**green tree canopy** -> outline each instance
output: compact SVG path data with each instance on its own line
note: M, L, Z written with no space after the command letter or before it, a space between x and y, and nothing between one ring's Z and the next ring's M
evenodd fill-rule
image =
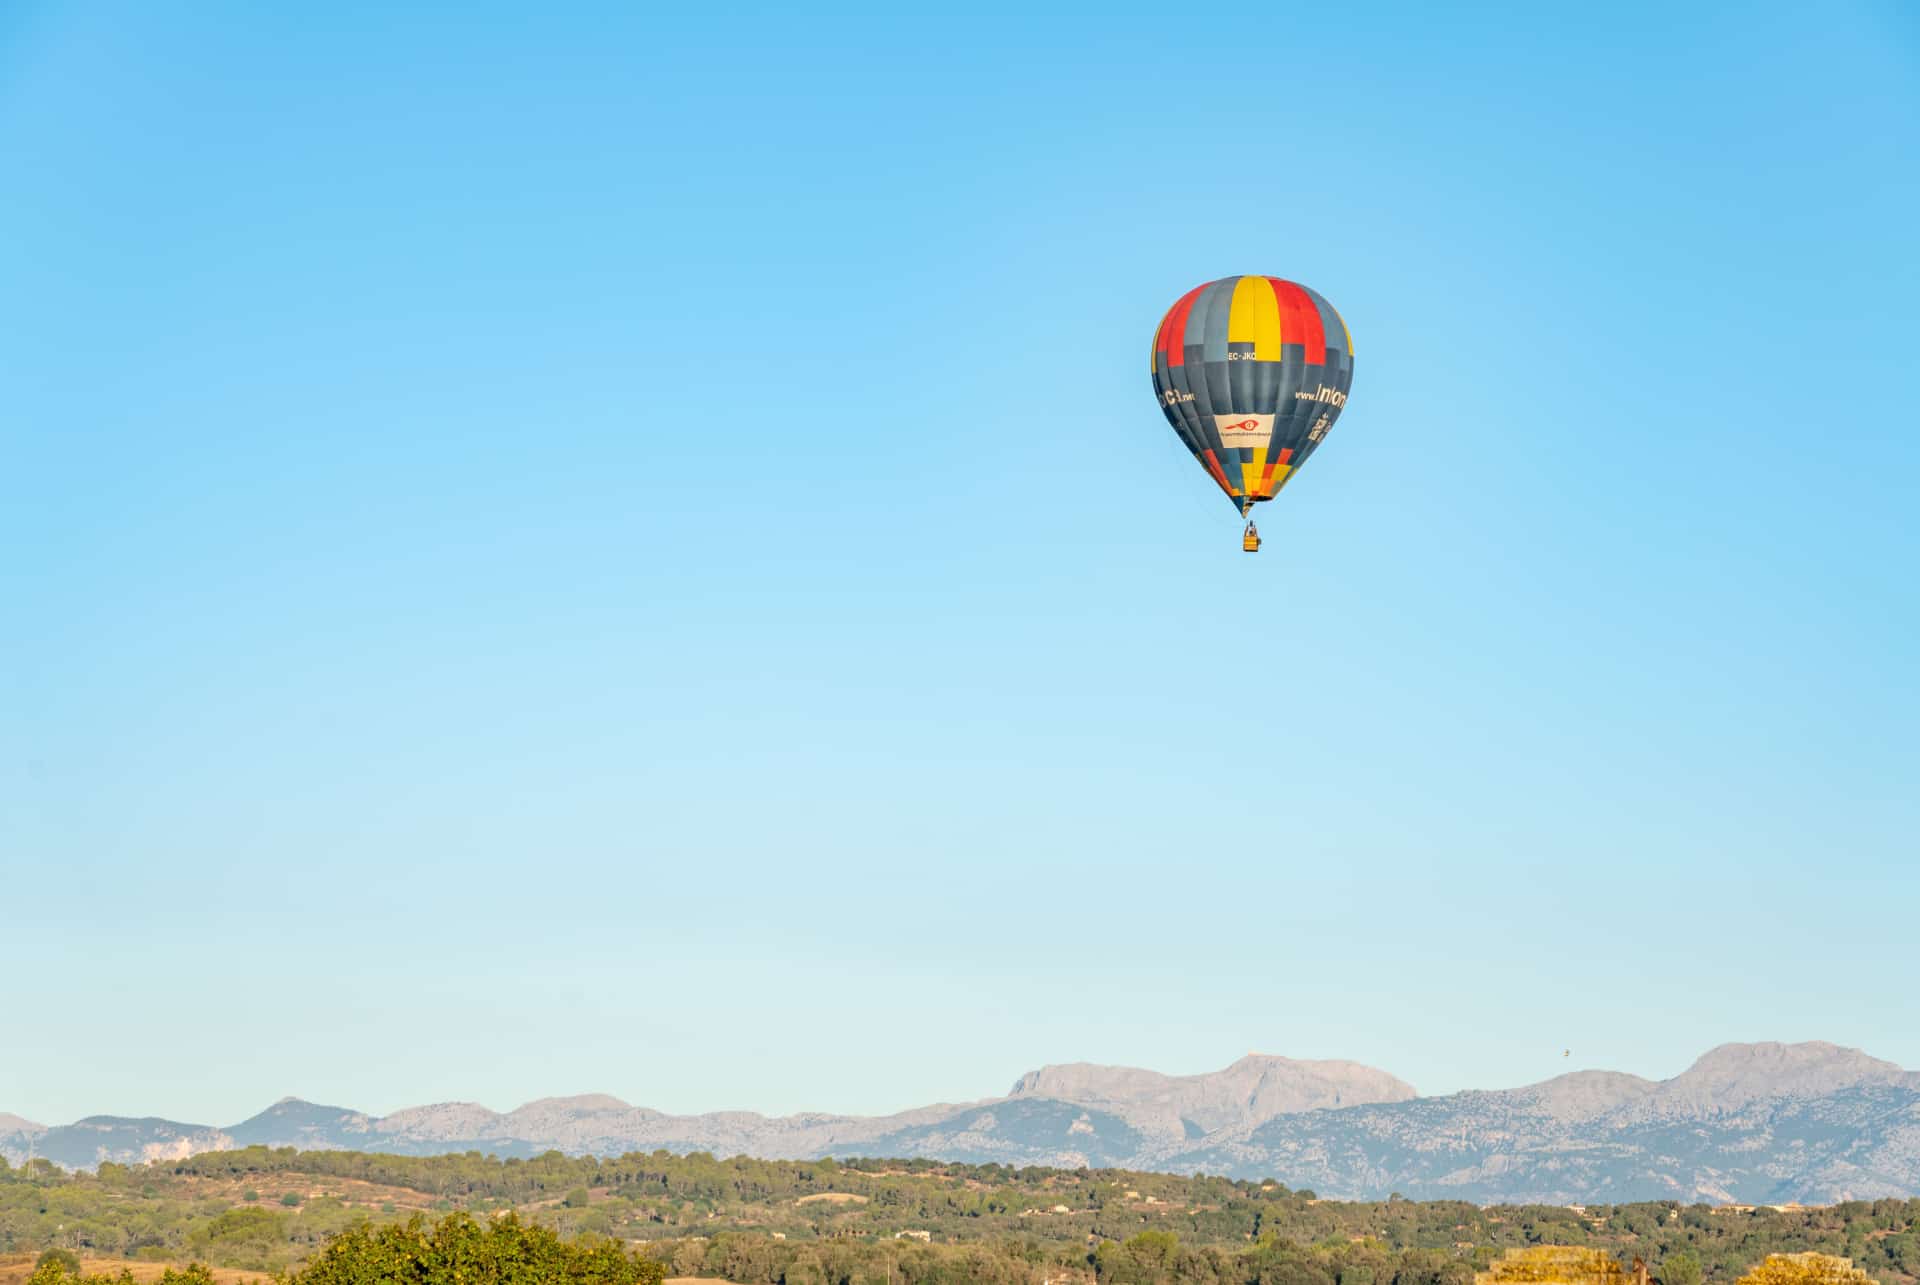
M334 1238L310 1266L292 1276L292 1285L661 1285L666 1275L663 1264L634 1257L612 1242L568 1242L548 1228L523 1223L509 1214L483 1224L464 1213L454 1213L429 1226L421 1216L382 1228L355 1227Z

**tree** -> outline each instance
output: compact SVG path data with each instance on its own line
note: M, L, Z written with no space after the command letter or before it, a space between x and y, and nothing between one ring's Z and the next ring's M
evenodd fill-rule
M1812 1252L1771 1254L1740 1280L1739 1285L1872 1285L1866 1274L1844 1258Z
M586 1208L590 1202L590 1192L584 1187L575 1187L566 1194L563 1203L566 1208L573 1209Z
M671 1257L671 1265L676 1275L685 1276L696 1276L704 1270L707 1250L706 1243L696 1240L680 1241L674 1248Z
M1260 1285L1332 1285L1331 1276L1315 1257L1296 1246L1270 1243L1248 1257L1248 1265L1253 1271L1252 1279Z
M1701 1285L1703 1269L1698 1257L1689 1252L1681 1252L1667 1256L1662 1262L1659 1273L1660 1285Z
M628 1255L619 1245L604 1241L590 1243L565 1241L549 1228L522 1223L511 1213L483 1225L464 1213L455 1213L429 1226L421 1216L382 1228L355 1227L334 1238L312 1265L288 1278L295 1285L475 1285L662 1285L666 1270L661 1263Z
M799 1251L785 1269L782 1276L784 1285L827 1285L827 1278L819 1255L810 1249Z

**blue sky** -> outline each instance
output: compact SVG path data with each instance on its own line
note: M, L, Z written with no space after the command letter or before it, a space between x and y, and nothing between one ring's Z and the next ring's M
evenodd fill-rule
M1612 6L1549 17L1514 6L1246 6L1203 21L1165 8L653 8L11 4L0 19L0 918L10 958L0 1108L55 1123L92 1110L231 1122L285 1093L366 1108L604 1090L660 1109L876 1110L996 1093L1035 1064L1083 1059L1198 1072L1254 1050L1376 1063L1433 1092L1524 1083L1582 1065L1669 1076L1722 1040L1831 1038L1919 1068L1915 466L1920 25L1903 4ZM1161 311L1198 281L1244 271L1303 280L1337 303L1356 337L1354 396L1327 447L1265 517L1259 558L1154 406L1144 356Z

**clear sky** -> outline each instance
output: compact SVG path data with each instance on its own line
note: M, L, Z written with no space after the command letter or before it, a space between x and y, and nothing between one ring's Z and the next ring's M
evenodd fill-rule
M875 1110L998 1093L1030 1066L1079 1059L1199 1072L1254 1050L1376 1063L1429 1092L1512 1085L1591 1065L1665 1077L1723 1040L1830 1038L1920 1068L1920 746L1915 296L1920 293L1920 20L1906 3L1531 5L913 6L68 4L0 1L0 793L0 1108L50 1123L101 1111L231 1123L286 1093L365 1109L603 1090L658 1109ZM1159 314L1189 286L1232 272L1285 275L1327 294L1357 337L1354 395L1325 450L1264 517L1260 557L1155 407L1145 357Z

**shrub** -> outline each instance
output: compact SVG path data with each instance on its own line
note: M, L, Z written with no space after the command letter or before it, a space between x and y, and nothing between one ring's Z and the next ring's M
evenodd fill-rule
M56 1268L63 1274L77 1276L81 1274L81 1262L77 1255L70 1250L59 1248L50 1248L39 1256L35 1264L35 1272Z

